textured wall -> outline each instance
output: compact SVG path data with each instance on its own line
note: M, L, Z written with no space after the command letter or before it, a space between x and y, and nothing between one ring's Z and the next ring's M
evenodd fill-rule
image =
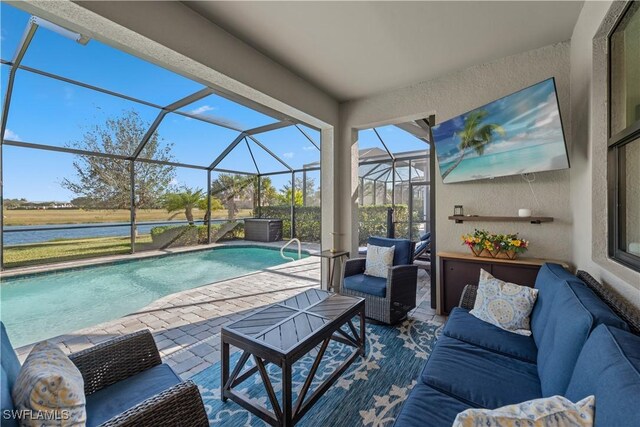
M607 255L607 167L606 163L607 145L607 70L606 37L624 6L624 2L585 2L572 36L571 45L571 68L572 128L571 209L573 217L572 262L578 268L588 271L596 278L612 286L640 308L640 274L609 259Z
M571 261L571 212L569 196L569 170L536 174L532 187L535 194L534 198L527 183L519 176L498 178L490 180L443 185L439 172L436 176L436 192L437 251L464 251L460 241L461 234L473 231L474 227L481 227L498 232L519 232L522 237L531 240L531 248L527 256ZM403 120L427 117L430 113L435 112L437 121L441 122L550 77L555 77L567 141L570 145L569 119L570 115L569 42L564 42L512 56L388 93L343 104L342 126L346 128L363 128L386 123L396 123ZM525 223L471 223L457 224L447 219L456 204L464 204L465 212L482 215L517 215L518 208L526 207L532 209L535 215L554 216L554 222L540 225ZM342 200L353 200L358 191L352 183ZM352 203L351 210L357 209ZM535 202L536 197L540 205Z

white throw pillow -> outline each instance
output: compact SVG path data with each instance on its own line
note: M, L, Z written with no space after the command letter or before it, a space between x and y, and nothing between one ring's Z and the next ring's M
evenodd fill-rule
M86 417L84 383L81 373L69 358L55 345L46 341L36 344L33 348L21 368L12 390L12 397L16 409L31 415L21 418L20 426L38 426L78 427L86 425Z
M468 409L458 414L452 427L474 427L478 426L491 427L561 427L569 426L593 427L594 415L595 396L588 396L575 404L562 396L552 396L528 401L491 410L485 409Z
M530 316L537 298L538 289L522 286L497 279L481 268L478 290L474 306L470 313L480 319L510 332L522 335L531 335L530 326Z
M376 246L367 244L367 251L365 269L364 274L377 277L387 278L388 274L388 269L393 265L393 261L395 246L388 247Z

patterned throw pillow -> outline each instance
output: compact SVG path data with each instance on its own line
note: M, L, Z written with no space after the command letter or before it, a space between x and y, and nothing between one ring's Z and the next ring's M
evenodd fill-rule
M491 410L485 409L468 409L458 414L452 427L473 427L477 426L490 427L562 427L566 426L593 427L595 396L588 396L575 404L562 396L550 397L532 400Z
M57 346L45 341L35 345L22 366L12 390L12 395L15 406L18 411L25 411L26 416L21 419L20 426L44 426L77 427L84 426L86 422L84 383L81 373L73 363Z
M377 277L387 278L388 274L388 269L392 266L395 248L395 246L387 247L376 246L367 244L367 251L365 268L365 272L364 274Z
M481 268L479 283L476 300L470 314L480 319L510 332L522 335L531 335L530 326L530 316L537 297L538 290L533 288L502 281L494 277Z

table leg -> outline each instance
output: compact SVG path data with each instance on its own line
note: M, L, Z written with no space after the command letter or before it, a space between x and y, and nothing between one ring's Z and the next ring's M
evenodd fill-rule
M293 412L292 389L292 367L290 363L285 360L282 366L282 406L283 411L282 424L283 427L293 427Z
M361 348L360 353L364 358L366 354L366 330L365 315L365 311L364 304L361 309L359 314L360 320L360 334Z
M230 351L229 344L224 341L224 338L222 338L222 342L221 349L222 353L221 362L222 363L221 370L221 401L226 402L227 398L225 395L225 386L229 378L229 365L230 361L229 359L230 355Z
M333 258L329 258L329 269L330 271L328 288L333 291L334 285L333 278L334 280L335 265L335 261Z

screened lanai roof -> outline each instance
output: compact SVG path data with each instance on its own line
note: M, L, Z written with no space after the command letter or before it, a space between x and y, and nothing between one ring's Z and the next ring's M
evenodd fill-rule
M217 90L102 43L35 17L2 2L1 11L3 41L1 45L2 109L2 141L3 145L67 152L89 156L100 155L144 162L158 162L145 147L152 136L159 135L169 149L169 159L162 162L178 166L211 171L254 174L294 171L320 159L320 137L319 132L282 114L247 100L233 99ZM110 119L132 114L138 116L148 127L146 133L123 152L114 153L102 148L79 150L76 144L88 130Z

